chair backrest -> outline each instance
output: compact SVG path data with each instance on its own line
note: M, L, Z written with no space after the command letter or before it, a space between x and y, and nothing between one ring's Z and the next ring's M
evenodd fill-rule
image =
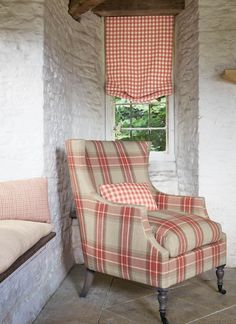
M138 183L147 182L149 183L148 169L149 149L150 145L149 142L137 141L128 142L124 141L107 141L79 140L73 139L66 142L67 156L72 181L73 191L82 196L92 192L96 192L99 193L99 188L101 184L128 182Z

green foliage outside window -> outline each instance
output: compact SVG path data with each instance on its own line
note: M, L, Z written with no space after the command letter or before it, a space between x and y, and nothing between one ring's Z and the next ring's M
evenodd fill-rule
M166 151L167 121L167 98L163 97L146 104L139 104L133 103L126 99L119 98L115 98L115 138L118 140L124 140L128 141L133 140L135 141L142 140L152 141L151 150L156 151Z

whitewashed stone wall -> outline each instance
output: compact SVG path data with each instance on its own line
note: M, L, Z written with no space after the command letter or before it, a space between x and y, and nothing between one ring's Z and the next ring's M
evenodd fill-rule
M23 1L1 1L0 6L0 60L1 64L0 73L0 117L1 121L0 134L0 181L42 176L44 167L43 158L44 154L43 149L44 142L43 133L43 57L43 1L31 1L27 3ZM51 265L52 256L49 255L53 250L45 247L43 251L30 262L24 265L0 284L0 324L25 324L35 317L46 301L58 285L58 281L54 280L53 273L55 269ZM56 253L54 262L58 264L58 253ZM63 278L59 269L57 278ZM53 246L52 241L48 246Z
M176 166L176 162L174 161L160 161L156 160L156 161L151 160L149 166L149 173L150 179L154 186L160 191L165 193L174 194L178 194L178 183Z
M236 143L236 84L225 81L220 76L224 69L231 68L236 69L236 2L233 0L199 0L199 7L200 20L199 25L199 52L200 56L199 67L199 152L199 194L207 197L207 205L210 214L217 221L221 223L228 237L228 260L227 264L230 266L236 266L236 220L235 216L236 204L236 155L235 151Z
M0 133L0 181L4 180L33 177L42 175L43 169L43 83L42 76L43 54L43 0L29 1L29 4L24 1L10 1L4 0L0 2L0 118L1 122Z
M198 101L199 63L199 45L198 40L199 36L198 25L199 16L198 11L198 0L190 0L186 2L186 8L176 19L176 49L175 72L175 103L176 125L176 158L179 190L180 194L188 194L192 195L197 194L198 190Z
M235 198L236 190L236 156L234 148L236 143L236 89L235 84L224 81L221 77L223 70L229 68L236 68L236 4L234 0L189 0L185 11L177 19L177 38L176 65L177 69L176 80L177 122L178 145L177 150L177 167L179 179L179 188L181 193L198 194L206 197L207 207L211 218L221 223L228 238L228 266L236 266L236 245L235 228L236 224L235 217L236 202Z
M72 208L71 195L67 164L65 156L64 141L69 138L105 139L105 109L104 80L103 23L101 19L90 13L83 15L80 23L76 22L67 14L68 6L68 1L62 0L46 0L45 5L45 42L44 71L45 83L44 94L45 100L44 104L45 112L45 146L46 152L45 157L46 175L50 178L51 204L54 216L58 229L61 233L66 257L72 261L71 252L78 263L83 262L79 232L78 221L74 219L72 228L69 214ZM59 191L59 200L56 198Z
M72 205L69 179L64 147L64 140L71 137L98 138L105 138L104 103L103 25L102 20L90 13L85 15L80 23L75 22L68 14L68 1L64 0L24 1L1 1L0 33L1 37L1 64L4 68L1 72L1 103L4 108L0 113L4 127L0 129L0 143L1 147L0 160L1 167L0 176L0 181L19 178L27 178L35 176L47 176L49 180L49 200L52 219L57 236L35 257L2 283L0 287L0 323L7 324L24 324L32 322L47 300L54 292L74 262L74 257L71 239L72 235L71 221L69 215Z
M53 293L58 287L59 284L65 275L65 270L62 266L62 250L54 240L49 243L29 260L16 270L13 274L0 284L0 324L30 324L35 319L39 312Z

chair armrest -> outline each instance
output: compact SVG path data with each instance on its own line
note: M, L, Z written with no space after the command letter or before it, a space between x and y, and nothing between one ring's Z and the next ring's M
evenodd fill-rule
M147 217L147 209L143 206L119 204L108 201L104 199L96 193L92 193L81 199L77 198L75 200L76 205L80 220L82 245L90 239L94 242L96 246L94 252L98 254L98 250L102 253L102 249L117 251L123 255L127 255L132 258L133 255L142 256L142 258L151 258L153 253L158 258L158 262L163 261L167 261L169 258L169 252L160 245L157 242L154 236ZM88 247L84 246L85 251Z
M158 208L158 209L162 210L164 209L188 213L207 218L209 217L207 211L205 202L205 198L201 197L193 197L189 196L173 195L167 194L157 191L154 194L154 198L157 204Z

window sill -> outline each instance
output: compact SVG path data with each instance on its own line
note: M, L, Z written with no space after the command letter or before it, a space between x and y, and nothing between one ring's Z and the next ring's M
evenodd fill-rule
M159 161L174 162L175 162L175 158L174 153L166 152L155 152L151 151L149 157L149 161L150 163L154 163Z

